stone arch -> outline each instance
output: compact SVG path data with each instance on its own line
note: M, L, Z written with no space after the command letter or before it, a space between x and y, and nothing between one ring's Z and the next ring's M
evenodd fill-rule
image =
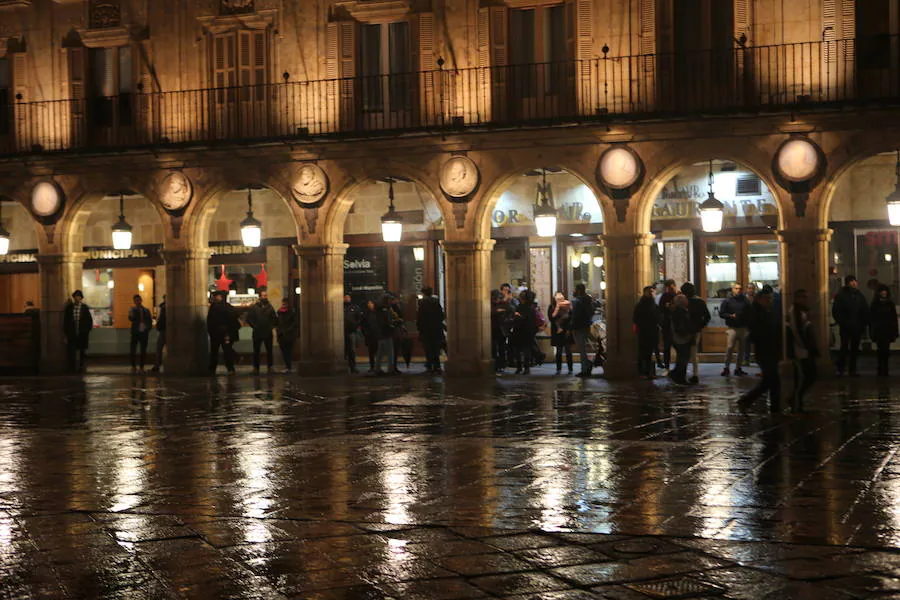
M346 221L359 190L370 182L393 176L400 177L410 180L418 187L425 190L440 210L445 226L445 232L456 228L452 209L447 202L443 200L437 185L432 183L433 179L426 172L406 164L394 161L386 162L381 161L375 165L364 165L347 173L348 177L345 183L332 195L330 203L326 205L323 229L324 240L328 243L340 243L343 239Z
M593 173L590 177L566 161L550 160L546 161L542 164L535 164L540 161L532 159L527 161L521 161L513 167L505 169L495 177L485 186L479 202L475 208L474 223L474 230L477 237L484 239L491 239L491 216L496 205L501 196L509 187L514 178L532 170L543 168L558 168L573 176L586 186L594 196L601 209L604 223L608 223L615 218L615 213L606 196L598 188L593 178Z
M4 189L0 188L0 201L4 204L1 221L6 224L8 220L7 205L16 205L13 210L17 211L20 215L27 215L27 220L31 227L35 236L35 246L25 245L17 242L14 237L11 241L11 248L24 248L28 247L43 251L47 248L47 242L46 231L39 221L35 219L29 208L29 204L27 196L22 188L13 190ZM6 229L14 233L7 223Z
M634 209L635 234L644 234L651 231L652 210L657 197L670 180L682 169L700 161L712 159L724 159L745 167L755 174L770 191L775 199L778 212L778 228L784 227L786 211L784 190L775 183L770 167L772 156L768 156L762 148L751 146L745 147L742 152L735 152L726 142L711 144L706 140L685 146L673 144L668 145L655 154L647 157L642 156L648 173L643 186L632 202L636 201ZM641 154L640 148L635 149Z

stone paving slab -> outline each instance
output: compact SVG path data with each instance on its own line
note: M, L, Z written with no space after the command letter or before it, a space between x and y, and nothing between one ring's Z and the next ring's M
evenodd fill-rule
M260 378L158 379L113 375L78 378L0 380L0 598L193 598L428 599L507 598L529 599L766 598L900 598L900 382L870 378L822 383L804 415L770 415L761 404L747 415L737 410L736 398L753 380L716 378L711 367L702 385L684 390L661 381L624 384L544 376L446 382L429 377L312 379Z

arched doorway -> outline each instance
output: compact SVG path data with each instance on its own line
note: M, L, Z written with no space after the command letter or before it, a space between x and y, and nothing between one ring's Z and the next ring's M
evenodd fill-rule
M40 284L37 259L39 244L37 231L35 222L26 208L12 199L0 197L0 226L9 233L9 245L7 253L0 256L0 313L19 313L25 310L27 302L31 301L36 308L40 308Z
M658 285L670 278L679 286L688 281L695 284L699 296L706 300L712 319L702 338L700 352L721 353L726 349L726 326L717 309L731 292L733 284L740 283L751 293L765 285L780 289L780 246L775 234L779 221L777 200L765 182L753 171L731 160L713 159L682 166L666 183L655 199L651 216L651 231L655 237L655 243L651 250L651 268ZM724 216L720 232L703 231L700 214L700 204L707 199L710 185L717 199L724 204Z

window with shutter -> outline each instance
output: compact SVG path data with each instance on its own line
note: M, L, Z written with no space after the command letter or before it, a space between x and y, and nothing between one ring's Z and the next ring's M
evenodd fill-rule
M13 118L12 108L13 102L12 96L10 63L9 58L0 58L0 135L9 135L11 125Z
M234 88L240 87L240 98L244 101L256 100L260 101L265 99L265 86L268 81L268 57L266 31L242 30L215 35L212 41L212 78L216 93L216 103L221 104L234 101L236 97Z
M414 70L410 60L413 53L411 46L410 25L408 21L376 24L365 23L359 26L359 70L363 80L362 85L363 97L362 102L364 111L371 112L406 110L410 109L411 74ZM346 47L345 43L341 43L342 48Z

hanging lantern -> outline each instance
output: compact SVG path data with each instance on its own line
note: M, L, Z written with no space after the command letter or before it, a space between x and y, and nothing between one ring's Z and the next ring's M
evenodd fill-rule
M886 202L887 206L890 225L895 226L900 226L900 149L897 152L897 160L895 168L895 173L897 178L894 191L886 198Z
M590 253L586 251L585 251L581 253L580 257L581 263L587 265L591 263L592 257Z
M572 267L573 268L577 268L581 265L581 261L579 256L577 255L573 255L570 263Z
M557 222L557 214L553 205L552 192L550 185L546 181L546 170L542 168L542 180L537 186L534 210L534 219L538 237L554 237L556 234Z
M240 224L241 239L244 246L251 247L259 247L261 243L262 234L260 221L254 218L252 208L252 190L248 187L248 209L247 216Z
M132 248L132 228L125 219L124 212L124 195L120 192L120 212L118 222L113 225L112 230L112 238L113 248L117 250L124 250Z
M10 233L3 227L2 222L2 213L0 213L0 255L7 255L9 251L10 241ZM0 202L0 207L2 207L2 202Z
M604 259L603 256L597 256L593 258L593 265L597 268L602 268L604 263Z
M657 241L656 244L656 248L659 255L662 256L664 253L664 242L662 241Z
M402 237L402 221L394 206L394 201L393 178L388 179L389 188L388 192L389 206L388 210L381 219L382 223L382 233L383 241L388 242L399 242Z
M716 198L713 189L713 181L712 160L709 161L708 190L708 198L699 206L702 228L704 232L719 232L722 228L724 216L724 204Z

